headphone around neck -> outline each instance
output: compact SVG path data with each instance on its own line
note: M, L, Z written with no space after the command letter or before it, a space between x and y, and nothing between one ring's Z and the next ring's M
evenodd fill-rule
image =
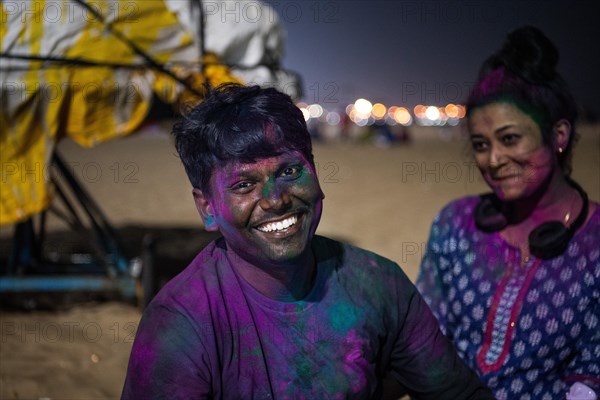
M578 192L583 202L581 210L574 222L568 228L560 221L549 221L542 224L535 228L529 235L528 239L530 252L539 259L548 259L553 258L561 254L567 249L569 242L576 232L584 223L588 213L589 203L587 193L574 181L567 177L567 182ZM476 225L481 231L488 232L493 232L500 231L508 225L508 221L506 217L502 212L502 203L493 193L480 195L480 201L474 211L474 217Z

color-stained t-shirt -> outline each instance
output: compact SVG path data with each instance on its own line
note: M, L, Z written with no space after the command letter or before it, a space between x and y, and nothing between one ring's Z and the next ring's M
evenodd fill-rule
M442 329L455 344L458 352L468 365L477 372L499 400L565 399L570 386L575 382L582 382L600 394L600 206L584 226L576 232L563 255L543 261L532 256L522 267L520 250L508 244L498 232L484 233L477 229L473 216L480 197L474 196L453 201L443 209L433 222L427 250L422 262L417 286L439 321Z
M133 347L123 394L123 399L150 399L157 398L180 399L368 399L381 397L383 378L390 374L418 399L492 399L491 393L462 362L449 342L440 331L437 322L411 282L395 263L369 252L325 238L316 236L311 245L317 261L315 283L302 301L280 302L265 297L238 276L232 267L225 240L220 239L207 246L185 270L166 285L147 308L140 324Z

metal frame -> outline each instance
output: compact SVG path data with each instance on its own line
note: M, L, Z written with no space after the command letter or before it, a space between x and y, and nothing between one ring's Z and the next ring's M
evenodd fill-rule
M120 244L117 234L100 208L67 167L59 155L55 152L51 161L53 168L52 181L57 195L54 201L60 200L67 212L66 213L53 206L36 216L39 220L38 229L35 229L33 217L16 224L12 240L13 245L5 274L0 276L0 294L27 292L43 293L70 292L74 291L94 293L110 292L119 294L122 298L133 300L137 298L138 278L141 274L141 257L127 258ZM46 237L46 224L47 212L52 212L65 222L76 232L88 240L92 246L92 254L66 254L67 261L50 260L44 253L44 244Z

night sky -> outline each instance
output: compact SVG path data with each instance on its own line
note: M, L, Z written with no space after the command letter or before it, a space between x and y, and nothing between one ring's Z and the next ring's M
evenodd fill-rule
M449 1L419 0L403 1L317 1L309 0L291 1L268 1L279 13L287 32L287 39L283 67L299 72L304 80L304 101L320 103L330 109L342 107L360 97L390 105L413 106L417 104L442 105L464 101L484 59L500 47L507 33L520 26L530 24L542 29L557 46L561 54L559 70L569 84L579 105L600 116L600 22L600 2L595 0L557 1L495 1L485 0Z

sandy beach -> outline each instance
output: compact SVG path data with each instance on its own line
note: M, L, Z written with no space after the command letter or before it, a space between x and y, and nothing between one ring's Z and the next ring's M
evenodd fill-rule
M319 234L339 239L376 252L397 262L413 281L416 277L432 219L445 203L463 195L480 193L486 189L471 159L460 128L435 128L411 127L413 143L383 148L370 143L347 142L315 143L314 150L319 176L326 196ZM133 305L119 302L73 304L53 311L2 311L0 315L0 399L114 399L119 397L131 346L141 311ZM127 225L202 229L192 199L190 186L164 127L156 125L146 129L144 133L105 143L91 149L84 149L67 140L60 143L59 150L76 175L99 203L116 227ZM591 200L600 201L600 126L584 126L575 151L573 176L587 191ZM51 229L60 229L58 222L51 222ZM8 227L2 227L3 237L9 233Z

